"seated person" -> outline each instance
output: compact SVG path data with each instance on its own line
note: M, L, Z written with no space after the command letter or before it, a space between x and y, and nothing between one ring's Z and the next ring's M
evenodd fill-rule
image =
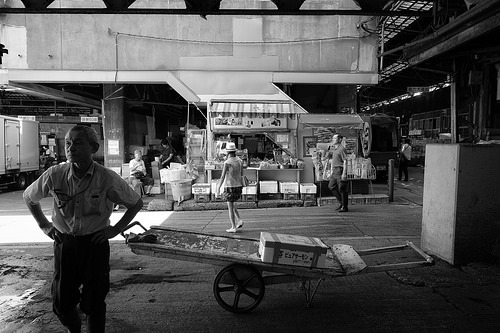
M134 155L136 157L129 162L130 176L140 180L144 187L145 194L148 196L154 196L150 193L155 181L151 177L147 176L145 164L142 158L142 152L139 150L135 150Z

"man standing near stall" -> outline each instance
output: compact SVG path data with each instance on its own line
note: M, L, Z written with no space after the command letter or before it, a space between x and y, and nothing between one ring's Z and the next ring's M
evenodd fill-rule
M348 212L348 183L344 163L347 159L347 156L345 148L342 144L343 136L335 134L332 139L332 143L333 145L330 151L331 161L331 175L329 181L328 187L339 202L339 206L335 209L339 212Z
M407 138L406 138L400 152L399 153L399 157L398 176L399 174L398 180L401 181L403 172L405 177L403 181L408 181L408 166L411 159L412 148L411 145L411 140Z

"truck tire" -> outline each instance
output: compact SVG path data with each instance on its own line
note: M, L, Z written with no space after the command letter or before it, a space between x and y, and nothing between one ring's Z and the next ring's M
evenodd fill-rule
M25 173L20 173L16 180L16 186L18 190L22 190L26 189L29 184L28 183L28 175Z

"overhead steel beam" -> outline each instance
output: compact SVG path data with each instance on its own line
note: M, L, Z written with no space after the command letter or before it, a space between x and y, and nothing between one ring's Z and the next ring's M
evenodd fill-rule
M9 86L16 88L21 92L31 95L65 102L67 103L89 107L99 109L102 107L101 101L83 97L75 94L65 92L55 89L50 88L42 85L31 83L27 83L9 82Z
M419 51L417 55L410 57L407 61L412 65L416 65L434 57L450 51L457 47L491 32L497 30L500 25L500 13L497 14L484 20L473 26L469 27L462 31L452 36L449 36L446 40L442 40L438 43L424 50Z
M190 10L183 9L145 8L112 9L108 8L12 8L1 7L0 14L94 14L117 15L115 14L138 15L200 15L204 16L243 15L268 16L338 16L342 15L347 16L401 16L424 17L432 17L432 12L425 12L408 10L392 11L384 10L380 11L360 10L302 10L288 11L274 10L252 9L222 9L210 11Z

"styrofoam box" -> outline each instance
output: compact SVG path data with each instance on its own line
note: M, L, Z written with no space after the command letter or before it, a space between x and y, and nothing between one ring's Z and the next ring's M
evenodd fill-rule
M307 193L316 194L317 192L317 187L315 184L311 183L301 183L300 186L300 193L303 194Z
M195 194L210 194L211 192L211 188L210 184L206 183L198 183L192 185L192 193Z
M242 192L242 194L257 194L257 186L256 184L254 185L249 185L245 187L243 187Z
M280 189L280 193L299 193L299 186L298 182L280 182L279 185Z
M264 193L278 193L278 182L276 181L259 181L259 193L263 194Z
M318 238L294 235L281 234L265 232L261 232L260 236L259 253L262 262L299 266L325 268L326 255L328 247L324 244L322 240Z

